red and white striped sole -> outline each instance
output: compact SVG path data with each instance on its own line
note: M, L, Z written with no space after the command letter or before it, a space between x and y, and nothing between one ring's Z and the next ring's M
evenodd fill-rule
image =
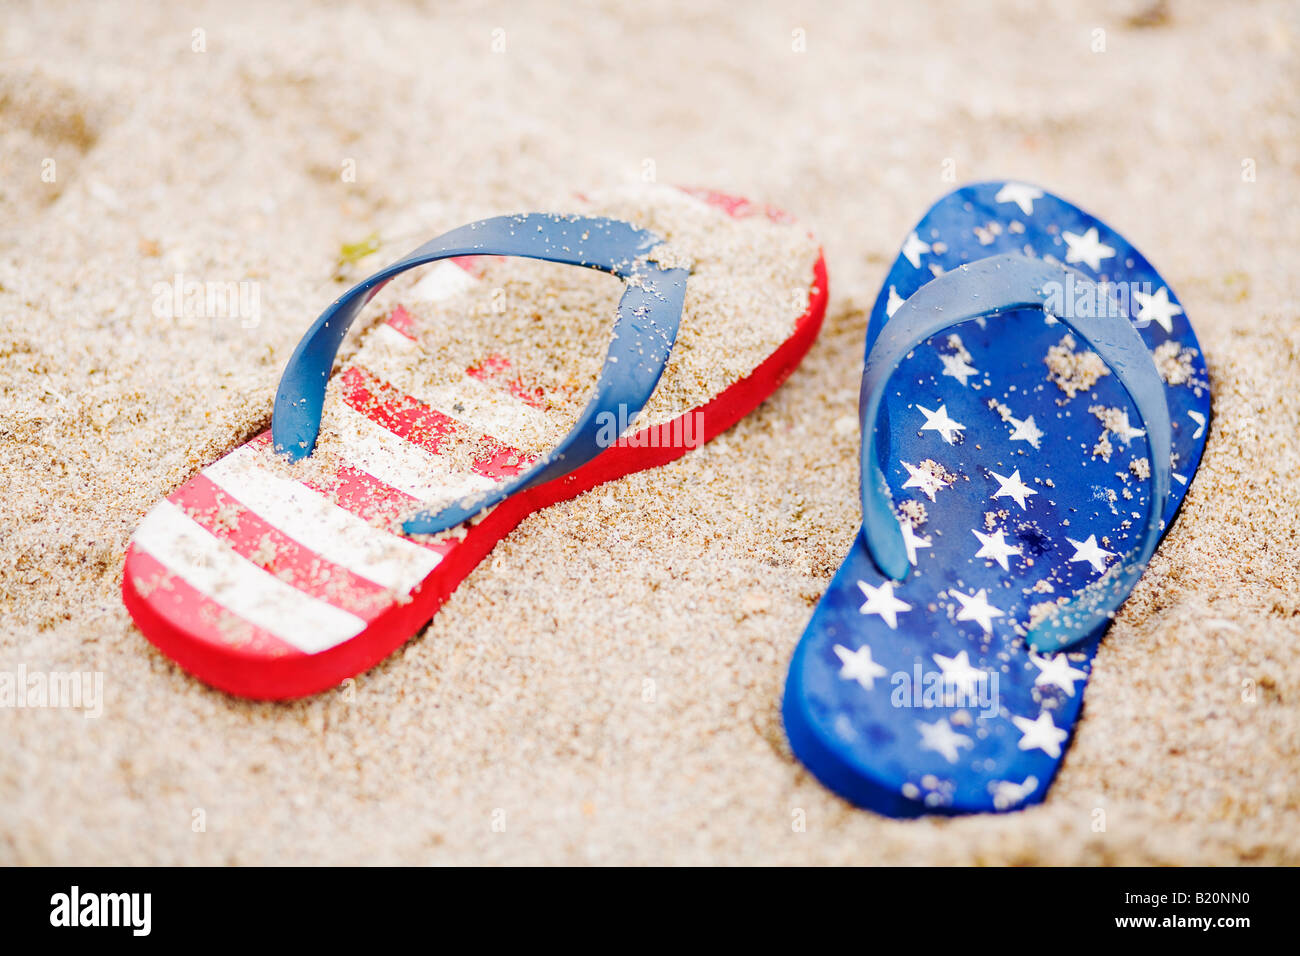
M470 571L527 515L606 481L673 460L688 450L679 440L688 416L697 415L707 441L751 411L793 371L818 334L827 298L826 266L819 257L810 280L810 304L789 338L748 376L676 421L651 426L564 478L513 496L453 537L431 543L394 533L394 519L425 499L459 497L518 474L532 461L500 437L517 433L547 415L545 390L516 376L506 355L485 355L456 383L409 395L386 379L383 355L398 356L418 348L409 314L399 307L369 335L380 337L337 374L342 400L333 419L345 452L327 485L287 477L265 460L266 432L203 470L144 516L127 550L122 587L125 604L148 639L185 669L211 685L242 696L277 700L319 692L371 667L417 633ZM477 262L463 259L434 264L411 293L432 301L473 292ZM734 216L780 213L719 194L696 193ZM453 434L460 448L468 438L477 450L468 467L454 468L438 450Z

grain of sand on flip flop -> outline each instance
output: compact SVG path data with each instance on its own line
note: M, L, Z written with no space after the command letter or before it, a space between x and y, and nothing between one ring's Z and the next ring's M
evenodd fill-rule
M740 17L693 2L539 10L383 2L357 6L6 4L0 33L0 671L102 673L102 712L0 708L0 863L620 862L1161 863L1300 862L1300 218L1299 15L1294 4L1172 3L1163 15L1127 1L1072 15L1014 2L964 16L916 5L872 10L769 6ZM653 174L659 181L713 186L781 205L816 227L828 253L832 294L823 335L785 388L719 441L671 466L615 482L525 521L466 582L418 638L346 689L282 706L234 700L189 678L144 641L118 598L124 545L144 510L213 458L266 426L276 377L303 328L343 286L422 237L477 217L527 209L572 190L619 188ZM950 182L963 181L1007 176L1035 181L1075 199L1125 232L1162 270L1195 322L1213 375L1214 419L1205 458L1180 517L1100 650L1076 739L1045 805L1010 816L895 822L855 810L824 791L789 755L778 706L789 654L856 528L856 401L865 315L907 229ZM258 321L158 316L156 287L180 281L254 283ZM338 259L374 233L393 242L354 265Z

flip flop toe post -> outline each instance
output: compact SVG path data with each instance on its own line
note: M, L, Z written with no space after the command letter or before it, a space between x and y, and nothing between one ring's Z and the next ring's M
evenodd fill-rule
M1209 382L1200 346L1177 300L1145 258L1105 224L1056 196L1023 183L985 183L963 188L939 201L909 236L872 311L861 397L863 527L810 621L791 662L782 709L794 754L829 788L860 805L891 816L1013 810L1042 800L1068 746L1098 643L1172 521L1201 458L1209 416Z

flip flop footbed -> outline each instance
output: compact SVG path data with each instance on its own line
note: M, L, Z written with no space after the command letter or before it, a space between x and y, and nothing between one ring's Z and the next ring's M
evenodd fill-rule
M259 697L295 696L323 689L370 666L416 632L493 545L531 512L615 477L671 460L725 428L752 409L791 372L815 336L826 303L824 268L814 239L774 211L720 195L653 187L580 199L572 212L628 218L667 240L654 254L692 267L677 345L656 391L635 423L616 423L623 440L563 479L517 494L459 529L433 538L401 534L401 522L418 510L474 495L524 471L572 426L598 373L622 282L591 270L488 257L442 262L396 284L386 319L369 330L329 384L316 451L293 465L273 453L265 433L206 468L144 516L127 552L123 596L146 636L196 676L232 692Z
M877 427L880 462L904 530L913 570L906 582L886 581L857 540L816 611L790 665L784 710L792 747L821 780L853 801L891 815L1009 809L1042 799L1067 747L1100 633L1056 656L1033 654L1022 640L1031 622L1094 583L1138 541L1150 503L1150 454L1136 407L1106 364L1058 321L1037 310L1020 310L953 325L911 352L891 376ZM1208 377L1199 344L1166 283L1121 236L1066 202L1028 186L986 184L959 190L936 205L908 238L873 311L869 344L898 305L934 276L989 255L1010 252L1058 260L1124 288L1160 372L1173 421L1173 490L1161 511L1171 521L1202 455L1209 412ZM1081 299L1065 308L1089 308Z

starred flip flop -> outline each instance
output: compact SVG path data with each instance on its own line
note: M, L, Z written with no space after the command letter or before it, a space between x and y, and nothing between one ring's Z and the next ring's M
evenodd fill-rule
M145 637L192 675L236 695L275 699L315 693L369 668L419 631L494 545L533 512L617 477L669 462L729 427L761 402L793 371L818 333L827 297L826 267L814 240L777 210L716 193L655 187L575 200L580 214L507 216L476 222L438 237L353 287L322 314L295 350L278 387L271 429L204 469L145 515L126 552L123 599ZM428 263L434 265L402 293L409 298L364 335L354 356L330 374L344 336L363 308L390 279ZM540 278L507 256L609 272L625 282L617 306L590 287L599 275L553 267Z
M1202 456L1210 414L1209 376L1198 341L1169 285L1131 244L1101 221L1051 193L1021 183L983 183L956 190L936 203L907 238L871 313L861 397L863 527L802 636L787 676L782 715L793 752L825 785L856 804L893 816L1011 810L1042 801L1068 746L1098 643L1178 510Z

